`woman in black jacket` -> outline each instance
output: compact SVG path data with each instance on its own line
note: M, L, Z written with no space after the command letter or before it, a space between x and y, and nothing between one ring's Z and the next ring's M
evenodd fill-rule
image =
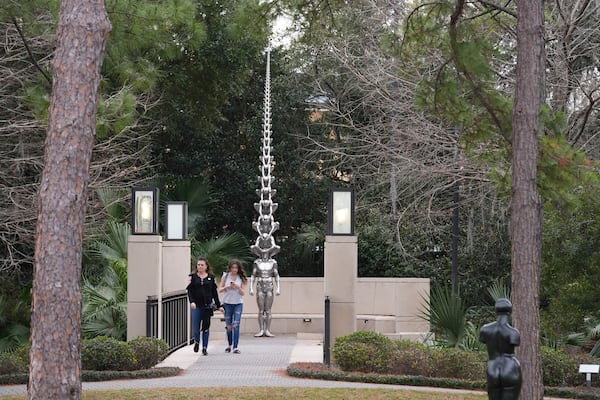
M207 259L202 257L197 259L196 268L189 276L189 283L186 288L190 302L192 322L192 332L194 339L194 352L198 352L200 340L200 331L202 331L202 354L207 356L207 349L209 337L209 330L211 319L215 309L221 309L221 304L218 295L216 282L209 263Z

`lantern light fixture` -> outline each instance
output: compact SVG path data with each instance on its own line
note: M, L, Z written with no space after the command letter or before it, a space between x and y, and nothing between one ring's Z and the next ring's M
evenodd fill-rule
M188 240L188 203L184 201L175 201L173 202L166 202L166 221L165 240Z
M159 189L154 187L152 188L138 188L134 187L132 190L132 234L137 235L158 235L158 221L159 209L158 205L159 199Z
M353 236L355 227L354 216L354 191L351 189L332 189L330 192L328 212L328 235L340 235Z

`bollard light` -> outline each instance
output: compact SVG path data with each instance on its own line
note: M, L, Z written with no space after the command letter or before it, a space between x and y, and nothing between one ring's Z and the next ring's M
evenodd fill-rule
M328 235L354 235L354 193L352 189L332 189L330 193L328 212Z
M132 234L137 235L144 235L142 234L154 235L158 235L158 219L159 209L158 205L159 197L159 188L132 188Z
M187 240L188 236L187 228L188 228L188 202L166 202L166 227L165 240Z

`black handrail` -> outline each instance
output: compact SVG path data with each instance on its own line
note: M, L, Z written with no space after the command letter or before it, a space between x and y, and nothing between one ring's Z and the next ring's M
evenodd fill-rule
M180 291L163 295L162 300L162 338L169 344L169 354L178 349L187 345L188 335L188 300L186 291ZM151 337L158 337L158 296L149 296L147 300L146 315L146 336Z

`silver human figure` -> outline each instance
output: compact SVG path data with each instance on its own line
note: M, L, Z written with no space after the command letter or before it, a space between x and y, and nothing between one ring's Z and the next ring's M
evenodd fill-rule
M274 298L273 294L280 295L280 283L276 260L271 259L256 259L253 264L253 269L250 281L250 294L253 295L254 291L254 284L256 281L257 303L259 311L258 315L259 331L254 337L259 337L263 336L270 337L274 336L270 331L271 320L272 316L271 310Z
M253 253L260 258L254 260L252 273L250 279L250 295L254 295L254 284L256 284L259 332L254 336L259 337L263 336L270 337L274 336L270 331L272 312L271 312L274 296L280 294L280 284L277 261L272 257L279 252L280 248L276 243L273 233L279 229L279 223L274 220L273 214L277 208L278 204L273 202L272 197L277 191L270 186L274 179L271 173L274 166L273 159L271 155L272 148L271 129L270 86L270 51L267 52L263 130L261 163L259 167L261 174L258 178L261 187L256 191L260 198L259 203L254 203L254 207L258 214L257 220L251 224L258 234L256 241L250 248Z

